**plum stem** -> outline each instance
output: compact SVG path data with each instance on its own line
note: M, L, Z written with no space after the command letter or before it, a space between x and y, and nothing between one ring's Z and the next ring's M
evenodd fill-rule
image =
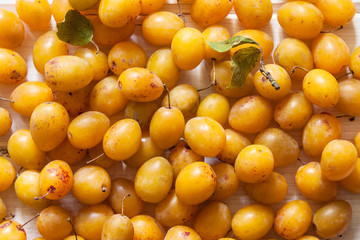
M279 90L280 89L280 85L277 82L273 77L270 72L265 69L265 66L263 58L263 51L259 43L259 45L261 53L260 62L260 66L259 70L261 74L267 78L271 83L275 90Z
M13 219L15 216L16 215L12 213L11 212L9 217L4 217L3 220L6 221Z
M14 101L10 99L1 97L0 96L0 100L7 101L11 103L14 103Z
M10 157L8 152L7 147L5 147L1 146L0 149L0 156L4 157L8 157L9 158Z
M186 19L183 13L182 12L179 0L177 0L177 4L179 12L177 15L182 18L186 26Z
M159 223L155 220L154 221L164 235L166 235L165 231L163 230Z
M168 108L171 109L170 98L170 92L166 84L163 84L164 87L167 93L168 99Z
M320 33L332 33L337 31L343 29L343 25L341 25L341 26L335 29L326 31L320 31Z
M70 217L68 217L67 220L71 225L74 232L75 238L77 240L78 240L76 231L75 230L75 229Z
M51 185L47 193L40 197L35 197L34 200L40 200L44 198L53 191L56 189L52 186Z
M215 70L216 70L215 64L216 66L215 61L217 60L213 59L212 60L212 67L213 75L213 79L210 84L209 86L199 89L196 91L200 92L204 90L206 90L214 86L215 85L216 85L216 74Z
M92 40L90 42L96 49L96 54L98 54L100 50L97 44Z
M297 159L302 165L306 165L306 164L302 159L298 158Z
M105 153L103 153L94 158L86 162L86 164L87 164L91 163L95 161L101 157L104 156Z
M39 217L40 213L37 213L35 216L30 219L20 226L18 228L19 230L23 229L23 227L38 217Z
M336 78L336 80L340 80L342 78L351 74L355 74L354 73L351 69L350 72L347 72L343 74Z
M17 176L18 179L20 175L22 170L25 168L21 167L20 168L18 171L16 176Z
M347 115L339 115L335 117L337 118L341 118L348 117L349 119L349 121L354 121L355 120L355 116Z
M124 216L124 203L126 198L131 196L131 194L129 193L125 195L122 200L122 208L121 215Z
M295 69L300 69L304 71L309 72L309 70L303 67L299 66L294 66L291 71L291 73L292 75L295 71Z

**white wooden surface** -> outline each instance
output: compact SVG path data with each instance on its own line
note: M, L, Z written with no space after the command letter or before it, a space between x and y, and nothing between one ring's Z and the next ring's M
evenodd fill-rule
M36 71L32 62L32 48L35 41L44 31L32 31L26 26L26 36L24 44L15 50L21 54L27 62L29 72L27 78L28 81L42 81L43 76ZM360 231L358 227L360 224L360 196L356 194L350 193L340 188L337 199L344 199L350 202L353 208L353 218L350 227L343 235L343 239L349 240L354 239L360 239ZM0 197L4 199L7 205L8 211L16 215L15 220L21 223L35 215L37 211L29 208L24 205L17 199L13 187L5 191L0 193ZM209 78L210 67L207 63L203 62L200 66L192 71L182 72L180 83L191 83L198 89L208 85L210 81ZM294 175L300 164L298 161L289 166L275 169L275 171L279 172L284 175L288 182L289 186L288 194L285 200L278 204L272 206L275 211L286 202L295 199L305 199L297 189L294 180ZM345 40L352 52L360 44L360 29L356 27L360 25L360 15L358 11L353 21L342 30L336 33ZM275 48L280 40L288 36L281 29L276 18L276 12L281 4L281 0L273 1L274 13L273 17L269 25L261 29L273 37ZM13 123L11 131L0 139L0 146L6 146L7 141L11 134L18 129L28 128L29 118L22 117L15 113L6 102L0 102L0 106L9 109L11 115L13 119ZM233 214L242 207L254 202L248 198L242 189L241 183L237 193L225 201L230 207ZM342 138L352 140L355 135L360 129L360 116L351 122L346 118L341 119L343 131ZM112 178L119 177L123 177L133 179L136 171L135 169L129 168L119 162L112 168L108 170ZM74 217L82 205L75 200L73 196L70 194L63 199L54 203L62 206L72 211ZM225 25L232 34L243 29L236 17L235 13L231 13L225 20L219 23ZM136 33L130 38L134 41L142 45L146 51L148 58L156 49L156 47L151 46L141 39L141 28L137 25ZM36 229L36 220L24 227L27 233L28 239L33 239L39 236ZM182 4L182 9L185 14L188 26L197 27L202 30L192 22L189 14L190 10L190 5ZM5 97L9 97L12 90L15 86L0 85L0 96ZM0 7L6 8L15 12L14 6L15 0L0 0ZM144 210L145 214L154 215L154 205L147 204ZM177 5L167 4L161 9L177 12ZM289 133L301 144L301 131ZM310 159L302 152L300 158L306 162L319 159ZM314 212L319 208L319 204L309 201L310 202ZM272 230L266 237L274 237L280 239ZM113 122L122 117L120 113L116 116L111 118ZM272 58L268 56L265 63L273 63ZM334 110L325 110L337 115L342 115ZM53 21L47 30L56 28ZM213 91L208 90L200 94L203 96ZM73 167L74 171L84 164L79 164ZM356 7L360 10L360 2L357 0ZM294 84L295 89L300 87L299 82ZM316 108L316 112L325 111L323 109ZM308 234L314 234L313 230L310 228ZM102 48L106 53L110 48ZM142 16L136 21L141 22ZM215 161L211 159L207 161Z

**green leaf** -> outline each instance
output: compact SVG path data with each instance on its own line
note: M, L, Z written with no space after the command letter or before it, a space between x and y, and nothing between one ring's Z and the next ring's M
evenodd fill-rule
M242 36L235 36L225 41L219 42L215 42L207 41L206 43L213 49L218 52L226 52L230 50L231 48L244 44L255 44L259 45L258 43L250 38L249 38Z
M252 71L260 57L261 52L259 48L253 47L246 47L248 48L243 48L237 51L236 51L231 60L231 64L232 78L230 84L226 87L228 88L241 87L245 84L247 76L248 76L251 71Z
M91 23L85 16L81 15L78 11L74 10L70 10L66 13L64 22L57 23L58 30L57 35L60 40L72 45L83 46L87 44L92 41L93 35L93 27Z

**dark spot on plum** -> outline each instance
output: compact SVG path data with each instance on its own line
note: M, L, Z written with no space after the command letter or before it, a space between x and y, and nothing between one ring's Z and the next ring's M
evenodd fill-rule
M67 171L62 171L62 173L58 173L57 175L62 182L66 183L68 181L69 175Z
M323 119L320 121L324 124L328 125L328 127L331 127L328 119Z
M50 185L50 187L46 190L48 191L52 192L51 193L55 191L56 189L54 186Z
M54 168L50 168L46 170L51 173L57 172L56 171L56 169Z
M22 76L21 75L21 74L15 70L11 72L10 77L12 79L17 79Z
M6 222L0 225L0 228L4 229L4 228L8 227L11 223L11 221L7 221L9 222Z

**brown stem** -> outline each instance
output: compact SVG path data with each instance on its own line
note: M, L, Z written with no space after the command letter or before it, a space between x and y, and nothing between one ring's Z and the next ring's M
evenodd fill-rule
M340 76L336 78L336 80L340 80L342 78L351 74L355 74L354 73L351 69L350 72L347 72L342 75L340 75Z
M13 103L14 103L14 101L10 99L6 98L0 97L0 100L7 101Z
M22 170L25 168L21 167L20 168L18 171L16 176L17 176L18 179L20 175Z
M212 87L216 84L216 74L215 70L216 70L215 64L216 66L215 61L217 60L213 59L212 60L212 64L213 78L209 86L199 89L196 91L200 92L204 90L206 90Z
M171 109L170 100L170 93L169 89L168 89L166 84L163 84L164 87L167 93L168 97L168 108Z
M156 224L162 232L165 236L166 234L160 225L156 220L157 219L154 220Z
M335 32L339 30L343 29L343 25L339 26L341 27L332 30L324 31L320 31L320 33L330 33Z
M32 221L38 217L39 217L40 213L37 213L36 215L29 220L25 222L25 223L18 227L16 227L20 230L23 229L24 226L28 224L28 223Z
M56 189L52 186L51 185L47 193L44 195L40 197L35 197L34 200L40 200L44 198L53 191Z
M214 85L216 84L216 59L213 58L212 61L212 67L213 75L213 79L211 83Z
M214 84L212 81L211 83L209 86L202 88L196 90L199 92L200 92L208 89L214 86Z
M98 156L86 162L86 164L87 164L91 163L95 161L101 157L104 156L105 153L103 153Z
M309 72L309 70L303 67L299 66L294 66L291 71L291 74L293 74L295 70L296 69L300 69L304 71Z
M104 186L102 186L101 190L102 192L106 192L107 190L108 189Z
M99 49L98 45L92 40L90 42L96 49L96 54L98 54L100 50Z
M182 141L186 144L187 144L186 140L182 137L178 140L181 141Z
M260 61L259 64L260 62L260 67L259 69L260 73L264 76L270 81L272 85L275 89L275 90L279 90L280 88L280 86L272 76L270 72L268 72L265 68L265 66L263 58L263 51L260 45L259 43L259 45L261 53Z
M77 237L77 233L76 232L73 224L70 217L68 217L67 220L71 225L74 232L75 238L77 240L78 238Z
M121 215L124 216L124 203L126 198L131 196L131 194L129 193L125 195L122 200L122 208Z
M11 212L9 217L4 217L3 220L6 221L13 219L15 216L16 215L12 213Z
M301 162L302 165L306 165L306 164L302 159L298 158L296 159L300 162Z
M339 115L335 117L337 118L341 118L348 117L349 119L349 121L354 121L355 120L355 116L345 115Z
M7 147L0 147L0 156L9 158L10 157L8 152Z
M177 0L177 2L179 13L177 15L182 18L186 26L186 19L183 13L182 12L179 0Z

